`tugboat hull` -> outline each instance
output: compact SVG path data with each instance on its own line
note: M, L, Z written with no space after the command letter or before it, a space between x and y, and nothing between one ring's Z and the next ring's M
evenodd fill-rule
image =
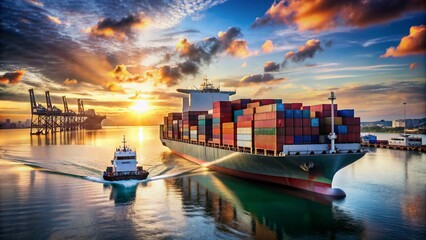
M143 172L139 174L117 175L104 175L103 178L104 180L111 181L129 180L142 180L146 179L149 173L147 172Z

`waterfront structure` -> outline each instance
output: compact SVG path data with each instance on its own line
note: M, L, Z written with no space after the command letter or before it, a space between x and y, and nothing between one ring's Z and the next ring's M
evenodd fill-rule
M63 131L68 131L84 129L91 126L92 126L93 121L95 126L90 129L98 129L103 126L99 123L107 117L94 114L94 110L88 115L84 110L83 100L78 99L78 111L77 113L69 109L66 96L62 96L64 108L64 111L53 105L52 104L49 91L45 91L46 101L46 107L45 107L39 103L37 105L33 89L29 89L31 109L31 114L30 135L39 134L45 134ZM97 118L94 121L93 118Z

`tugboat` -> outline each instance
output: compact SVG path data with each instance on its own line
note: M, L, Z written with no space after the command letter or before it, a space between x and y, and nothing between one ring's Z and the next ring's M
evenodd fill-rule
M109 181L129 180L131 179L142 180L146 179L149 173L144 170L142 166L137 166L136 151L134 151L126 145L126 140L124 135L123 140L123 147L117 147L114 154L114 158L115 159L111 160L112 167L107 167L106 171L104 171L103 175L103 179Z

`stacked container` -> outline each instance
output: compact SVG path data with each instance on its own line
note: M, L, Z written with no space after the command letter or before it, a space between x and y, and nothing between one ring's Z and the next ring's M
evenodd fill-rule
M347 143L356 143L360 142L360 129L361 131L360 122L360 118L356 117L354 117L354 110L352 109L346 109L344 110L339 110L337 113L338 116L342 118L342 127L345 126L346 128L346 132L345 136L341 139L339 139L339 136L343 134L338 135L337 141L342 143L345 139Z
M243 110L244 112L243 116L238 116L237 119L237 145L238 147L247 148L253 149L253 123L255 108L248 108Z
M205 114L203 115L198 115L198 141L201 142L206 143L210 141L212 141L212 115L210 114Z
M284 108L284 104L278 103L261 106L256 108L256 112L254 115L254 147L257 153L260 148L262 150L273 151L275 155L283 150L283 146L285 143L285 139Z
M205 111L188 111L183 113L183 140L190 140L190 127L193 126L198 126L198 115L207 114L207 112Z
M231 102L229 101L219 101L213 103L213 143L217 144L222 145L222 124L226 122L232 122L232 109Z
M193 142L198 142L198 134L197 130L198 126L190 126L190 141Z
M236 139L237 141L236 132L236 123L232 122L227 122L222 124L222 139L223 145L232 146L232 147L236 146Z
M167 137L171 139L178 139L179 131L178 125L178 121L176 120L182 120L182 113L169 113L167 119L168 124L167 125ZM176 126L174 128L173 125L175 122Z
M166 138L168 138L168 117L164 117L163 133L163 137Z

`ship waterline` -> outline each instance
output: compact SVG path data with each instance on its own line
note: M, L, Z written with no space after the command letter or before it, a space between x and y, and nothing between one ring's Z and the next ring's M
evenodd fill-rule
M174 153L193 162L207 167L213 170L226 174L239 177L278 184L339 198L347 196L342 189L332 188L332 181L334 176L339 170L363 157L367 152L344 153L311 155L300 155L270 156L240 152L203 145L192 144L184 142L161 138L163 145L167 147Z

